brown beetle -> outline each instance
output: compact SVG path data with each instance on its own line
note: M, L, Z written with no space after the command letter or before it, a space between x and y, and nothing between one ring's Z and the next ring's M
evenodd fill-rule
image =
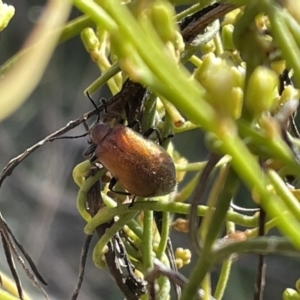
M172 159L166 151L160 146L131 129L121 124L118 124L111 128L109 124L100 122L95 124L90 130L90 135L92 146L85 152L85 156L94 152L94 155L99 161L114 177L131 194L142 197L153 197L166 195L174 191L176 184L176 173L174 163Z

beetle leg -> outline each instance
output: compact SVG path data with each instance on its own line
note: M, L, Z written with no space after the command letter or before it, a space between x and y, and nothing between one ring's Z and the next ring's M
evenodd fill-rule
M122 191L115 191L113 188L117 182L117 179L113 177L110 182L109 185L109 190L113 192L114 193L122 195L126 195L128 196L132 195L131 193ZM129 205L129 208L133 206L134 202L135 202L136 196L133 196Z
M134 128L137 124L138 125L138 129L137 132L141 133L141 124L139 120L136 119L134 120L128 124L129 129L130 128Z
M98 145L92 144L84 151L83 155L86 159L87 158L91 156L92 155L91 160L92 160L92 159L94 155L93 155L97 146Z
M174 134L168 134L167 136L163 137L162 136L160 130L155 127L153 127L149 129L142 135L146 138L147 138L154 132L155 132L160 145L162 146L164 141L168 139L170 139L174 137Z
M113 192L114 193L122 195L132 195L131 193L122 191L117 191L113 189L113 188L117 182L117 179L113 177L110 182L109 185L109 190Z

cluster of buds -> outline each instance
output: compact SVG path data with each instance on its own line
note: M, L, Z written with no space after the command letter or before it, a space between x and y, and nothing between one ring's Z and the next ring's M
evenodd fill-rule
M208 102L221 114L226 114L231 116L236 119L240 117L242 108L243 98L244 74L244 68L238 68L230 64L227 60L216 57L214 53L210 53L203 57L204 58L201 65L194 74L195 79L205 88L206 92L205 96Z
M175 252L175 261L178 269L183 267L185 265L189 264L191 260L191 251L189 249L177 248Z

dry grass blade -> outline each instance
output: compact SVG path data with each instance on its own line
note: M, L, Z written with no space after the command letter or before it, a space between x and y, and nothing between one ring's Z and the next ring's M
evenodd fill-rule
M29 277L35 286L42 292L46 299L49 299L48 295L42 287L35 275L35 270L44 283L45 281L39 273L32 260L26 252L23 247L19 247L21 245L16 239L7 225L1 213L0 214L0 231L2 239L4 249L7 261L11 271L14 279L16 283L20 299L23 299L23 291L21 283L19 278L17 272L13 259L13 253L17 259L28 277ZM23 259L19 253L13 242L17 242L17 247L18 246L26 259L30 258L28 262L31 268L33 266L32 273L25 264ZM14 240L11 240L11 236L12 238Z
M12 254L10 248L11 250L10 245L11 241L9 239L8 235L5 235L2 230L1 232L1 236L3 248L5 253L6 259L16 285L18 292L18 294L21 300L23 299L23 290L20 279L17 272L14 262Z

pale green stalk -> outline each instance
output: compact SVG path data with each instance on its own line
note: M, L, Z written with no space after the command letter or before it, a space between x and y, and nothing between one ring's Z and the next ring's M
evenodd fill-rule
M153 268L153 220L153 211L144 211L143 227L143 242L142 246L143 260L144 270L149 270Z

